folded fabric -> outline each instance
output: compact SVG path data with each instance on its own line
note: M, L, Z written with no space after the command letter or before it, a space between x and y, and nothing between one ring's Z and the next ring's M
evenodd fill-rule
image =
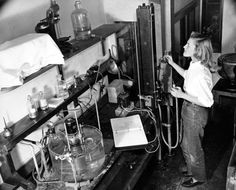
M6 88L14 86L23 85L23 79L28 76L46 66L50 64L64 64L64 60L63 55L58 47L51 37L47 34L37 33L32 33L14 39L6 42L0 45L0 88Z

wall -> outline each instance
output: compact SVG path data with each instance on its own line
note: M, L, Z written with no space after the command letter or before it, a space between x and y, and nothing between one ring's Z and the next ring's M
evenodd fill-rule
M136 21L136 10L138 7L138 6L143 4L144 3L148 4L149 2L149 0L131 0L127 1L123 0L103 0L105 16L106 18L106 23L111 23L115 21Z
M49 5L48 1L46 0L36 1L34 2L30 0L9 0L1 7L0 12L0 26L1 24L0 31L0 44L4 42L25 34L34 32L34 28L39 21L40 19L44 18L46 14L45 11Z
M179 10L183 8L188 4L192 2L194 0L174 0L174 11L175 13L179 11Z
M236 46L236 6L236 1L234 0L224 0L223 9L223 13L222 32L222 53L231 53L236 52L235 50Z

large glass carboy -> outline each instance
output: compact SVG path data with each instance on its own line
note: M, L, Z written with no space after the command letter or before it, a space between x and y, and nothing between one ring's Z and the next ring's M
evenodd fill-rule
M71 17L73 28L76 41L77 40L84 40L90 38L91 32L91 25L88 18L88 13L86 9L82 8L81 1L75 1L75 10L72 12Z

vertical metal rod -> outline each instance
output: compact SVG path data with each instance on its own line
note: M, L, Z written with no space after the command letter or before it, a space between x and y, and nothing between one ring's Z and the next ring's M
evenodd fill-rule
M37 145L40 146L41 160L42 158L43 165L45 169L45 175L48 176L49 174L49 172L46 159L45 156L43 148L44 147L40 145L42 144Z
M137 35L137 25L138 24L134 23L134 27L135 41L136 56L137 69L138 79L138 83L139 97L141 97L141 92L140 79L139 64L138 48ZM140 109L141 107L142 109L141 105L142 106L141 102L141 98L139 98Z
M199 19L199 24L200 30L198 31L202 32L202 19L203 9L202 11L203 7L203 2L204 1L200 0L200 6L199 4L200 8Z
M94 100L96 112L97 119L98 125L99 130L101 131L101 128L99 114L98 110L97 101L95 97Z
M96 102L94 102L95 104L96 113L97 117L98 126L99 130L101 133L102 135L101 128L100 121L98 109L97 102L96 97L94 101ZM101 138L101 141L103 147L104 145L103 138Z
M76 111L74 111L76 123L79 134L79 137L82 144L84 144L84 139L82 138L83 134L82 136L82 130L80 124L79 125Z
M171 136L171 130L170 115L170 106L168 103L167 108L167 122L168 136L168 141L169 147L168 145L169 153L169 157L171 154L171 147L172 143Z
M35 155L34 149L32 145L28 145L31 147L31 152L33 160L37 174L39 179L41 179L39 170L37 162Z
M68 146L68 150L71 151L69 140L67 131L66 126L64 121L64 127L67 141Z
M176 138L176 142L179 143L180 138L180 134L178 133L180 133L179 128L179 113L178 102L178 98L175 97L176 112L176 134L177 134Z
M234 122L233 127L234 127L233 140L233 144L235 144L235 140L236 126L236 108L234 108Z
M153 26L155 21L154 14L154 7L152 3L152 7L151 5L149 10L150 14L150 18L151 22L150 27L150 33L151 45L151 49L152 63L151 62L152 66L152 73L153 89L153 95L154 100L156 99L155 94L156 93L154 93L156 89L155 76L156 73L155 68L155 63L154 59L155 59L154 53L154 49L156 48L155 40L154 42L155 36L155 32L152 32L155 30L155 26ZM155 107L155 104L154 105Z

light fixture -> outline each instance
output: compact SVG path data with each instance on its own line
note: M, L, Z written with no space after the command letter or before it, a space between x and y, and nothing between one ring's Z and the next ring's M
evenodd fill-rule
M120 79L120 71L118 67L114 58L112 58L111 53L109 48L109 56L110 54L109 58L110 57L108 61L107 67L107 71L111 74L115 74L113 75L117 74L118 75L118 79Z
M110 59L108 65L107 71L111 74L115 74L113 75L118 74L118 78L120 79L120 72L118 67L115 61L116 60Z

